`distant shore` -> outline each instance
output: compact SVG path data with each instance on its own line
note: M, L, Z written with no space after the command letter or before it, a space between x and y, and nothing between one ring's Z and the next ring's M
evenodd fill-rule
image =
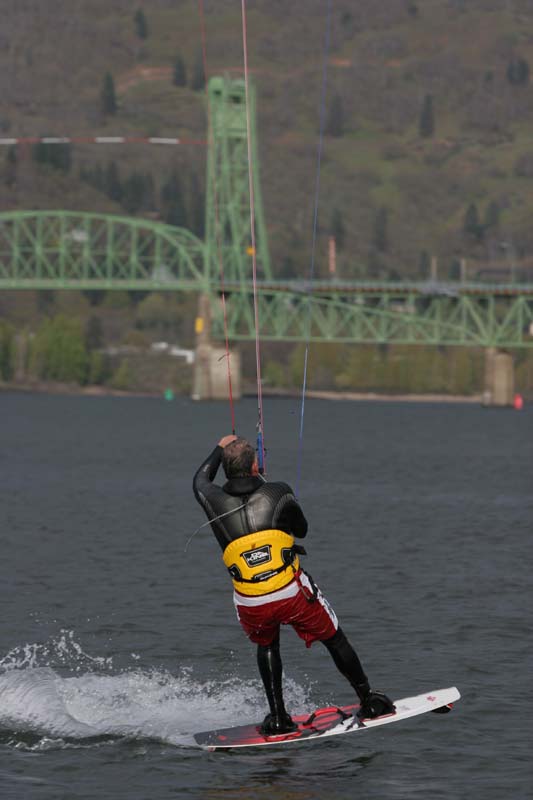
M151 392L145 391L128 391L115 389L108 387L96 385L82 386L75 384L52 382L11 383L0 382L0 392L12 392L45 394L56 395L68 395L91 396L98 397L102 396L139 397L159 397L163 396L163 391L158 391Z
M470 395L453 395L432 393L424 394L383 394L372 392L359 392L316 390L306 390L306 398L339 401L413 402L444 403L466 403L481 404L483 399L482 394ZM99 397L107 396L128 397L163 397L165 390L151 391L125 391L97 385L81 386L74 384L41 381L24 383L0 383L0 391L49 394L54 395L73 395ZM284 397L301 398L301 391L294 389L263 387L263 396L274 397ZM243 397L255 396L255 389L251 385L244 388ZM180 395L176 393L176 397L189 395Z
M356 392L317 390L306 390L306 398L342 401L369 401L392 402L423 402L446 403L473 403L482 404L483 394L469 395L454 395L430 393L426 394L383 394L372 392ZM278 396L301 397L301 392L294 390L275 389L263 388L263 394L267 396Z

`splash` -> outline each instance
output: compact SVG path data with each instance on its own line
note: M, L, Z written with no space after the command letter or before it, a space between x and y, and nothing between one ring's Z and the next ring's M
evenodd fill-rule
M16 669L33 668L40 666L66 666L72 671L79 672L86 669L112 667L112 658L94 657L85 652L80 644L76 641L74 631L62 629L57 637L53 637L46 643L27 644L11 649L0 661L0 672Z
M19 748L46 750L59 747L94 746L105 740L126 738L158 741L178 746L193 746L193 732L220 726L250 723L262 718L267 708L259 680L246 680L236 677L223 681L197 681L192 670L183 668L175 674L162 670L133 668L116 674L109 674L110 663L108 659L96 659L85 654L72 635L66 635L53 645L28 645L11 651L0 662L0 716L1 741ZM289 708L295 712L303 711L308 704L306 691L289 679L286 684L286 697ZM68 659L74 657L74 670L80 674L82 663L91 668L81 674L63 676L49 665L44 665L47 651L54 662L62 654L61 662L64 666ZM101 667L108 667L108 674L102 674Z

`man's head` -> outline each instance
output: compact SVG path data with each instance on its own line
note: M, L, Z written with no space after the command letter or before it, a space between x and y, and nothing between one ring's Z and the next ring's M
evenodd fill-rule
M256 454L254 449L247 440L241 438L237 438L224 447L222 458L222 464L227 478L230 479L240 477L249 477L250 475L257 474Z

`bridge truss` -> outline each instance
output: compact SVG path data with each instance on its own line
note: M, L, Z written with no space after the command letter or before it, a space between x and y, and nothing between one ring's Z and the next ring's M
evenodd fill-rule
M243 80L213 77L208 86L209 120L206 205L206 240L201 241L189 231L146 219L68 211L17 211L0 213L0 289L117 289L208 293L211 299L213 338L224 338L220 296L222 263L227 297L229 341L254 340L255 333L251 283L251 251L247 165L246 97ZM360 283L272 281L261 197L255 131L254 95L252 91L252 153L254 162L257 250L260 336L263 340L443 345L512 348L533 347L533 285L520 284L507 285L411 283Z

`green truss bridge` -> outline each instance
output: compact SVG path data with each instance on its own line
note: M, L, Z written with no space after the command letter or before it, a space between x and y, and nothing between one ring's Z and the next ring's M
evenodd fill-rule
M144 219L65 211L17 211L0 213L0 289L114 289L195 292L210 300L211 338L222 340L221 263L227 299L229 337L231 341L255 339L252 290L245 90L243 81L217 77L210 79L208 95L210 128L208 135L205 241L200 240L189 231ZM504 349L533 347L533 284L500 284L419 282L378 283L329 281L279 281L272 278L261 198L256 144L254 95L251 91L251 130L253 163L260 333L262 340L293 342L301 341L474 346Z

